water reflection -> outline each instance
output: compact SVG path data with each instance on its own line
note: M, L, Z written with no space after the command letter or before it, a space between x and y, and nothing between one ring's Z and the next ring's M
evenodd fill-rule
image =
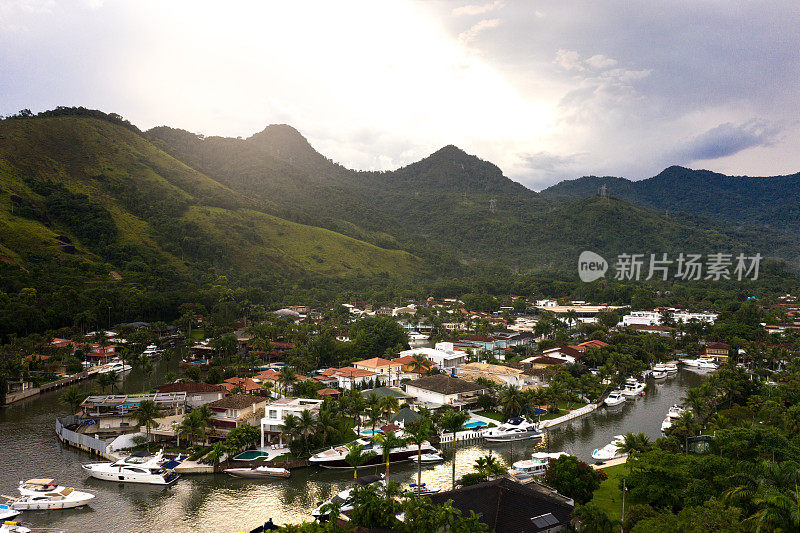
M260 525L270 517L278 524L308 521L310 509L348 487L352 480L352 471L309 468L294 470L292 478L258 481L221 476L185 476L171 487L108 483L88 477L80 468L81 463L93 460L90 456L59 444L53 430L54 416L67 414L68 409L58 401L59 391L30 399L0 411L0 433L2 437L4 468L0 470L0 493L15 494L18 480L34 477L53 477L70 486L83 487L98 495L90 508L24 514L22 519L39 527L57 526L80 532L141 531L205 532L248 530ZM628 432L643 432L652 438L660 437L660 425L669 407L679 402L687 389L700 383L703 377L683 370L678 375L658 384L652 382L644 397L612 409L604 408L549 431L544 440L510 443L461 443L457 452L457 477L469 472L477 458L491 451L506 465L529 456L533 450L564 451L590 461L591 451L608 443L615 435ZM450 489L452 447L445 447L445 463L423 466L422 481L432 488ZM174 368L174 363L162 362L155 373L148 375L135 368L120 388L125 392L138 392L157 385L155 376ZM391 465L391 478L406 485L416 481L417 466L410 462ZM360 474L383 472L383 467L360 468Z

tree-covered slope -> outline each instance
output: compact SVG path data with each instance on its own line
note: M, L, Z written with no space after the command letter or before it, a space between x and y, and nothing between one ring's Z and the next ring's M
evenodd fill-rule
M569 199L582 198L597 194L602 185L606 185L607 194L658 210L694 214L737 223L762 226L778 231L800 229L800 174L770 177L729 176L704 170L694 170L673 165L652 178L634 182L621 178L592 176L562 182L542 191L542 195L550 198Z

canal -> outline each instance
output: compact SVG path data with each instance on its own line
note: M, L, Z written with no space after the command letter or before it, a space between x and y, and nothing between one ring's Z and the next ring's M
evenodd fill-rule
M61 528L70 532L223 532L248 531L272 517L277 524L302 522L310 519L309 512L320 502L347 487L352 477L352 471L335 471L312 468L296 469L289 480L257 481L231 478L225 475L183 476L175 485L166 488L105 482L89 478L79 466L97 459L58 443L54 430L54 417L69 414L69 409L58 401L60 391L55 391L0 409L0 450L3 466L0 470L0 494L17 495L16 486L20 480L36 477L51 477L64 484L95 493L96 497L90 507L75 510L26 512L20 518L36 527ZM660 383L651 381L645 396L611 409L602 408L591 414L550 430L542 443L516 443L513 448L513 460L526 459L534 448L546 451L565 451L588 461L593 450L605 445L616 435L629 432L642 432L654 439L660 436L660 425L670 405L681 401L688 388L698 385L703 377L682 369L679 374ZM457 475L469 472L476 458L491 451L497 454L508 464L512 461L510 444L461 443L457 452ZM120 387L124 392L139 392L158 385L156 378L174 367L174 362L160 362L152 374L147 375L135 368ZM451 479L451 466L449 462L423 468L423 480L429 487L447 489ZM410 463L391 465L391 479L407 484L415 479L416 467ZM444 452L449 459L452 450L449 446Z

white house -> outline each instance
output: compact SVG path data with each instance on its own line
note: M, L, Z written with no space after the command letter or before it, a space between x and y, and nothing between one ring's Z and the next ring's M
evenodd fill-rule
M420 403L436 408L446 405L461 407L475 403L478 396L486 390L483 386L461 379L455 378L445 374L426 376L405 384L406 393L414 397Z
M304 410L308 410L315 418L318 414L323 400L289 397L285 397L272 402L265 406L264 417L260 420L261 438L261 445L263 449L270 440L277 438L280 444L283 445L283 433L280 428L283 424L285 419L288 414L292 414L299 417Z
M670 311L672 315L673 320L678 323L687 323L693 320L713 324L718 315L714 313L691 313L670 308L664 310L634 311L629 314L622 317L621 325L625 327L637 325L654 326L658 326L662 325L662 315L663 311Z
M326 378L336 378L337 381L336 386L343 390L347 390L376 381L378 386L386 384L389 375L384 375L368 370L361 369L353 367L343 367L341 368L331 368L323 370L320 374L323 379L318 379L322 381Z
M401 351L398 357L412 356L416 354L421 354L427 359L434 363L435 366L444 371L450 372L459 365L467 362L467 355L464 351L455 350L452 343L441 342L436 344L434 348L430 348L424 347Z

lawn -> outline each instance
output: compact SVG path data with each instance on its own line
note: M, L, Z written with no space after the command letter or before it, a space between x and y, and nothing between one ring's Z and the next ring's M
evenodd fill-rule
M493 412L483 410L485 411L476 411L475 414L488 418L495 420L501 423L504 423L506 419L501 413Z
M626 464L621 464L602 469L608 477L594 493L591 502L601 509L606 512L611 519L620 519L621 514L622 494L620 484L623 477L627 474L628 470Z

